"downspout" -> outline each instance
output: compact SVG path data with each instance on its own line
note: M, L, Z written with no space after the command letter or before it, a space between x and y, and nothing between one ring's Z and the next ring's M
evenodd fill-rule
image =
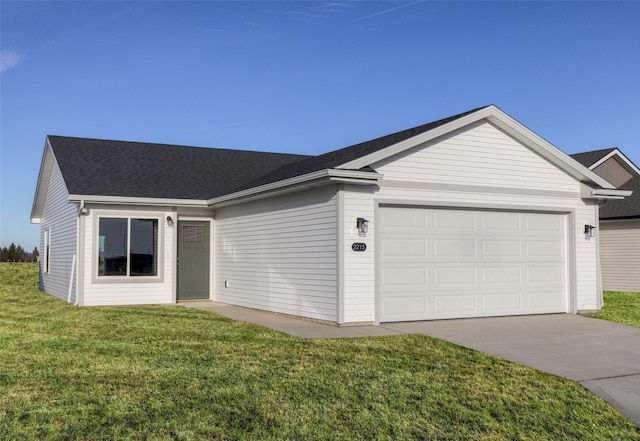
M88 213L88 209L85 206L85 202L83 198L79 204L78 215L76 241L76 253L77 257L76 262L76 296L74 305L78 306L82 304L81 299L83 296L83 290L84 276L83 272L84 252L83 253L84 239L85 217Z
M604 304L603 293L603 286L601 266L600 251L600 238L601 231L599 223L599 214L600 204L596 203L594 206L594 211L596 226L596 231L597 233L595 237L596 241L596 249L597 281L597 288L598 292L596 305L598 310L602 309ZM602 205L604 205L608 202L606 200Z

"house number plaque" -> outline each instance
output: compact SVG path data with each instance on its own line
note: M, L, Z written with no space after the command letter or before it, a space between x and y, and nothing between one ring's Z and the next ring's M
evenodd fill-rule
M366 249L367 248L365 243L353 243L352 246L352 250L355 251L365 251Z

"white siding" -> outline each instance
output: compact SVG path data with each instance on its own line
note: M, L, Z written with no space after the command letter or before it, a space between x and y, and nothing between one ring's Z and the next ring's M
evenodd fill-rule
M640 220L632 221L613 221L601 222L599 235L600 245L603 286L605 290L640 292Z
M71 282L71 270L73 256L76 252L77 234L77 204L68 202L68 192L61 174L56 164L54 164L45 201L40 227L40 242L39 249L42 257L44 254L44 231L49 228L50 234L50 273L44 273L44 259L40 258L40 290L65 300L68 298L70 280L72 285L71 303L76 301L75 274Z
M337 321L337 257L336 188L332 186L220 209L217 213L215 227L215 300L219 302L324 320Z
M170 215L175 216L173 211L160 211L156 208L134 207L120 207L114 206L108 210L94 206L89 208L89 214L86 218L85 227L85 238L83 267L84 291L81 305L87 306L108 305L163 304L173 303L173 282L174 262L173 249L175 222L173 227L169 227L166 222L166 217ZM132 278L126 281L113 277L110 281L96 279L97 265L97 220L99 216L159 217L159 241L158 248L159 258L158 272L160 276L159 280L148 281Z
M353 186L345 186L344 289L345 321L376 321L376 279L370 274L378 274L379 268L375 262L350 250L350 245L358 235L349 229L355 227L355 217L366 217L371 220L366 242L368 247L376 229L378 206L383 205L397 205L437 207L484 208L564 213L568 213L568 264L567 273L569 298L567 304L569 312L598 309L601 294L598 288L596 241L585 239L583 232L585 224L597 225L594 202L580 199L580 183L488 123L478 123L374 165L373 169L384 175L379 188L369 192Z
M343 221L344 240L342 245L343 249L344 307L344 322L363 322L372 321L375 313L374 304L375 254L375 239L376 231L375 214L373 198L376 189L369 187L351 186L345 186L344 196ZM368 233L362 236L358 234L356 223L357 217L363 217L369 221ZM352 243L365 243L367 248L364 252L357 252L352 250Z
M571 177L513 139L486 121L481 121L409 150L400 155L383 161L375 167L378 172L384 173L384 180L398 180L416 182L429 182L486 186L521 189L532 189L562 191L577 191L578 183Z

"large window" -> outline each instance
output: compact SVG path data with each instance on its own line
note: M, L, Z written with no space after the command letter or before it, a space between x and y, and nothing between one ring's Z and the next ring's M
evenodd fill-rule
M98 266L98 276L158 276L158 219L130 218L117 218L101 217L99 221L98 246L99 251Z

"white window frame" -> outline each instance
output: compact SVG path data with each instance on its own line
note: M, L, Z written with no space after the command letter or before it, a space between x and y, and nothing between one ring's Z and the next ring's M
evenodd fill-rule
M164 226L162 221L165 217L163 213L151 212L128 212L124 213L114 212L100 212L95 214L93 225L94 230L93 237L93 256L92 267L93 283L160 283L164 281L164 267L163 263L164 237ZM127 248L127 275L100 275L98 271L99 258L100 236L99 225L102 218L128 219ZM130 231L132 219L150 219L158 221L157 265L157 272L155 276L132 276L128 274L130 270Z

